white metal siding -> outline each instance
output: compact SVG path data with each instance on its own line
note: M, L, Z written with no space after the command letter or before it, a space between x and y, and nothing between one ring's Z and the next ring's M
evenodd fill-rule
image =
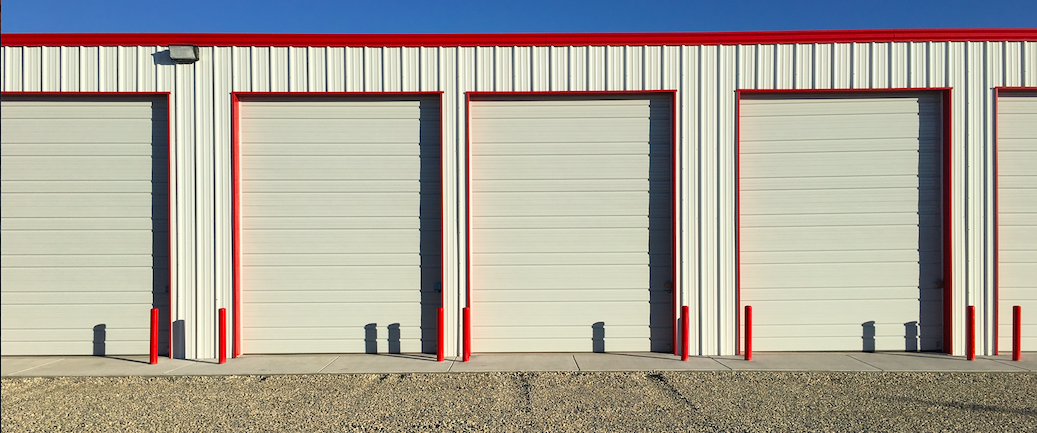
M149 351L150 308L157 307L162 311L162 351L167 346L168 258L166 101L151 98L73 97L42 98L4 96L2 103L2 261L2 314L2 355L54 355L143 354Z
M241 102L242 310L243 353L396 352L435 351L441 262L439 171L439 100L408 98L319 98L246 99Z
M667 97L615 97L476 99L470 103L471 151L472 345L476 352L616 351L672 350L672 293L664 287L672 281L670 173L671 105Z
M804 95L755 95L743 98L740 109L740 279L742 303L754 308L754 349L764 351L827 350L941 350L942 328L941 117L942 110L939 96L914 94L896 95L810 94Z
M998 100L998 133L997 148L998 154L999 266L998 270L999 322L999 350L1012 350L1012 306L1022 306L1022 343L1024 350L1033 351L1037 346L1037 91L1024 93L1002 93Z
M1 46L0 90L7 92L149 91L170 92L174 175L173 314L183 336L175 357L215 357L215 308L231 306L230 91L443 91L444 188L446 241L444 279L448 354L459 354L459 311L464 302L465 264L464 177L466 130L465 91L676 90L679 184L680 301L692 311L692 352L703 355L735 354L735 171L735 89L795 89L949 87L951 92L952 192L953 343L956 353L962 354L964 305L977 305L979 354L992 350L993 309L993 87L998 86L1037 86L1037 41L953 41L704 45L408 47L342 47L200 46L201 59L196 64L173 64L164 46Z

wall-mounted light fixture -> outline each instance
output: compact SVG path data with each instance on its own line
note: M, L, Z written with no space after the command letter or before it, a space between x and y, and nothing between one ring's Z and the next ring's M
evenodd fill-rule
M193 45L169 45L170 58L176 63L187 64L193 63L199 60L199 50L197 46Z

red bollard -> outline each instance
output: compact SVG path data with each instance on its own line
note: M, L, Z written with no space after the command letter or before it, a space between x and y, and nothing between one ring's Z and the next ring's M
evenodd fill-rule
M227 360L227 317L225 308L221 308L218 310L219 316L219 336L218 359L218 364L225 364Z
M444 310L441 306L439 309L438 307L437 331L438 333L437 338L437 362L442 362L445 360L444 347Z
M745 320L745 341L744 360L748 361L752 360L752 306L745 306L744 310Z
M690 310L689 306L682 306L681 323L681 331L682 335L681 342L681 360L686 362L689 358L689 337L690 323L689 325Z
M975 360L975 306L967 306L966 325L966 360Z
M1013 344L1012 361L1021 361L1021 306L1013 306Z
M150 357L149 364L158 364L158 330L159 312L157 308L151 308L150 327Z
M471 329L470 308L466 306L463 310L463 352L462 361L467 363L470 359L471 353Z

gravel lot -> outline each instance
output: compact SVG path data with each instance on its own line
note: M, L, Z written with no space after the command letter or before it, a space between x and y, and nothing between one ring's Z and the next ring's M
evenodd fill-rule
M751 431L755 432L822 431L970 431L1013 432L1037 431L1037 373L747 372L635 372L571 373L532 372L526 373L242 376L77 378L3 378L2 383L2 431L359 431Z

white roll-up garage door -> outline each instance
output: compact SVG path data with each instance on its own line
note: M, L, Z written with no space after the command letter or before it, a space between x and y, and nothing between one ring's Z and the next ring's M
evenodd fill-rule
M997 101L998 203L998 250L999 350L1012 350L1012 306L1022 306L1022 341L1024 350L1035 350L1037 346L1037 92L1001 92Z
M160 351L167 349L168 261L168 200L167 111L165 98L129 97L34 97L5 95L2 100L2 260L2 314L2 355L88 355L145 354L149 352L150 308L159 308L162 313Z
M892 94L746 94L740 102L740 232L740 301L754 307L754 349L764 351L859 350L938 350L942 348L942 279L941 122L942 105L939 95L914 93Z
M672 131L670 95L610 96L604 97L478 97L470 102L470 231L472 346L475 352L596 351L668 351L672 344L672 293L666 289L671 282L671 141Z
M240 153L242 349L245 353L354 353L435 351L441 262L440 128L439 99L414 97L306 97L242 99L240 103Z

